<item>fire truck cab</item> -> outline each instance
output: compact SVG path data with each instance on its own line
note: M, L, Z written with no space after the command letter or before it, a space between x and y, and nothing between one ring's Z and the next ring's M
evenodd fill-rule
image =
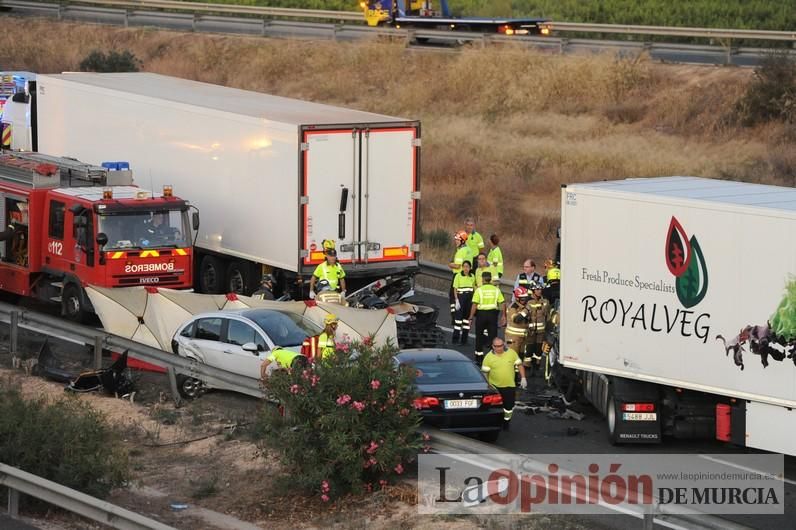
M129 165L123 162L105 163L99 167L69 159L33 153L0 153L0 215L5 227L0 234L0 290L61 304L62 315L76 321L84 320L93 310L84 288L89 285L102 287L159 286L179 289L192 287L192 232L199 227L198 213L194 211L189 222L189 203L172 195L171 186L165 186L161 196L134 186Z

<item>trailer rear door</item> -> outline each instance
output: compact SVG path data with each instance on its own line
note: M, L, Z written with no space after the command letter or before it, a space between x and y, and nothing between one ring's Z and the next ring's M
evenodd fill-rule
M358 128L327 130L306 130L303 135L302 183L303 207L303 264L307 266L323 262L323 240L330 239L335 241L339 260L343 263L362 264L384 262L399 262L416 260L415 240L418 211L417 174L419 155L418 129L413 127Z

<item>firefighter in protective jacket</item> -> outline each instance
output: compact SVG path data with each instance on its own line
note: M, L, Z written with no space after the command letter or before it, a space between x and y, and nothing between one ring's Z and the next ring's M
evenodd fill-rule
M531 366L533 370L540 367L543 345L546 334L545 332L550 313L550 304L542 295L543 286L538 282L531 285L532 292L531 299L527 302L528 318L528 332L526 342L526 351L524 359L525 366Z
M524 357L525 348L528 331L529 313L527 305L529 296L528 290L523 287L517 287L513 292L515 301L507 308L507 326L505 330L505 340L509 348L517 352L521 358Z

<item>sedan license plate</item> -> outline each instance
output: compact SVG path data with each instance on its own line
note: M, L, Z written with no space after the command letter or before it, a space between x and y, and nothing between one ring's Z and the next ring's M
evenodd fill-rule
M623 415L623 421L657 421L657 413L648 413L625 412Z
M444 405L445 409L474 409L479 407L479 403L477 399L461 399L457 400L445 400Z

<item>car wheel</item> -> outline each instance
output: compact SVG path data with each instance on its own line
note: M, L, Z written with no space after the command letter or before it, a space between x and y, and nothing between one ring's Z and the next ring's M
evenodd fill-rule
M480 440L489 443L495 443L498 439L501 430L495 430L493 431L484 432L479 435Z
M177 375L177 381L178 391L181 396L186 399L195 399L203 392L202 386L203 386L201 381L193 377L182 375Z
M200 292L208 294L222 294L224 275L221 262L217 257L207 255L203 257L200 264L199 277L199 288Z
M233 261L228 267L226 273L226 282L227 292L245 295L250 293L250 287L252 283L251 272L248 263L240 261Z
M73 322L82 323L87 319L87 314L83 305L80 289L76 284L69 284L64 287L62 294L62 315L67 319Z

